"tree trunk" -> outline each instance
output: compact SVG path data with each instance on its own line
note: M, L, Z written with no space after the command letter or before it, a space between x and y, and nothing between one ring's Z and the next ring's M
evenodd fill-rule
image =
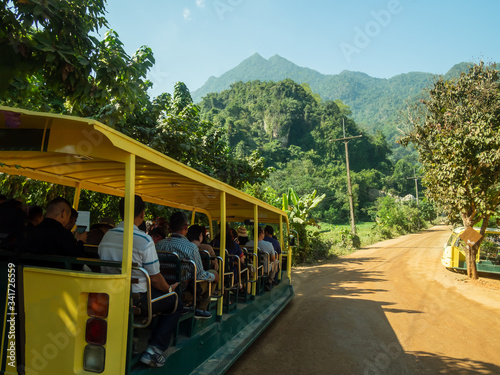
M478 279L478 274L476 262L476 257L485 234L490 217L490 215L488 214L482 218L483 222L480 230L481 238L472 246L466 243L466 256L467 274L469 278L476 280ZM469 217L463 215L462 217L465 229L474 224Z
M471 246L472 245L467 245L466 257L467 273L468 277L472 279L477 280L478 276L476 264L477 245Z
M466 243L466 259L467 273L468 277L475 280L478 279L475 257L475 246L471 246L470 244ZM470 227L473 227L473 223L470 216L462 213L462 218L465 231Z

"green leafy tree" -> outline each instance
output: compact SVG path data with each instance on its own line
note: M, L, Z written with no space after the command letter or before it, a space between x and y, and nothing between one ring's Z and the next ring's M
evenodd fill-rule
M248 156L237 156L233 154L225 139L223 130L209 121L201 119L198 107L193 103L188 89L184 83L177 82L174 89L174 95L164 94L155 99L152 103L148 103L130 115L123 121L117 124L117 128L124 133L157 150L181 162L238 188L242 187L247 183L255 184L263 182L268 176L272 169L265 167L264 160L256 150Z
M403 201L398 198L390 196L386 196L377 199L376 204L372 213L374 215L376 223L375 228L375 233L377 233L383 238L391 238L395 235L401 235L409 233L413 233L418 231L426 226L415 202L409 201Z
M193 104L188 88L182 83L177 83L173 95L165 93L152 100L147 93L152 84L146 80L147 71L154 65L153 51L144 45L130 58L116 32L108 30L101 41L94 36L103 28L107 28L104 0L61 1L57 0L22 0L16 1L0 0L0 104L22 108L94 118L190 166L238 188L247 183L262 183L270 173L258 151L253 151L237 156L229 149L225 132L208 121L201 120L198 107ZM55 188L50 184L35 183L28 179L15 179L2 175L0 187L14 197L21 190L27 203L45 204L56 192L72 198L69 192ZM116 207L116 202L89 192L81 195L81 207L102 216ZM11 189L12 181L21 185L23 190Z
M473 66L456 80L448 81L442 78L436 81L428 93L428 98L422 101L408 116L410 127L406 135L401 141L404 146L412 142L418 151L425 170L423 182L427 187L427 196L435 202L452 218L460 217L464 227L468 228L482 221L480 233L484 235L490 216L498 213L500 194L499 178L500 174L500 97L499 72L481 62ZM475 260L481 240L473 246L467 245L466 253L468 277L478 278Z
M152 49L142 46L132 57L128 56L116 32L108 29L103 40L99 41L94 35L107 26L105 16L105 1L101 0L66 1L52 0L39 0L9 1L0 1L0 104L31 109L70 114L85 117L92 117L112 126L128 113L134 111L136 106L148 100L147 90L152 84L146 80L147 71L155 64Z
M300 245L294 255L294 260L298 262L304 262L311 251L309 239L307 233L307 226L316 225L316 222L311 214L311 210L318 206L319 203L325 198L324 194L320 196L316 196L317 192L315 191L309 194L306 194L300 197L297 194L293 189L290 189L288 193L283 195L283 210L287 212L289 217L289 221L294 229L297 231L300 241Z

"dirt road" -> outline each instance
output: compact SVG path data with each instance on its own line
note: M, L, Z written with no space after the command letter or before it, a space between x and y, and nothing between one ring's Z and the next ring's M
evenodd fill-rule
M410 235L372 245L343 258L316 266L295 269L292 276L296 297L247 352L229 369L228 374L413 374L500 374L500 280L488 278L475 282L468 281L466 276L448 271L440 263L441 252L451 230L445 226L437 226L420 234Z

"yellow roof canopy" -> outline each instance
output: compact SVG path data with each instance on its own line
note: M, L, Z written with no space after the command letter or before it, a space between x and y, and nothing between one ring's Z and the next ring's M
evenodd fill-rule
M254 218L254 205L258 206L259 222L277 223L281 216L287 216L283 211L259 200L156 151L95 120L55 114L37 112L0 106L0 172L94 191L119 196L125 196L125 163L131 154L135 155L136 164L135 173L135 192L148 202L189 210L206 213L216 220L221 219L220 206L220 193L226 192L226 221L236 222Z

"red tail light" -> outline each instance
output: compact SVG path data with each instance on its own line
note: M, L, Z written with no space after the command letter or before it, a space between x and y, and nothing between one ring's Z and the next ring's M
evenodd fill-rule
M86 329L86 334L85 336L87 343L98 345L103 345L106 343L107 329L107 323L105 320L97 318L91 318L87 320Z

